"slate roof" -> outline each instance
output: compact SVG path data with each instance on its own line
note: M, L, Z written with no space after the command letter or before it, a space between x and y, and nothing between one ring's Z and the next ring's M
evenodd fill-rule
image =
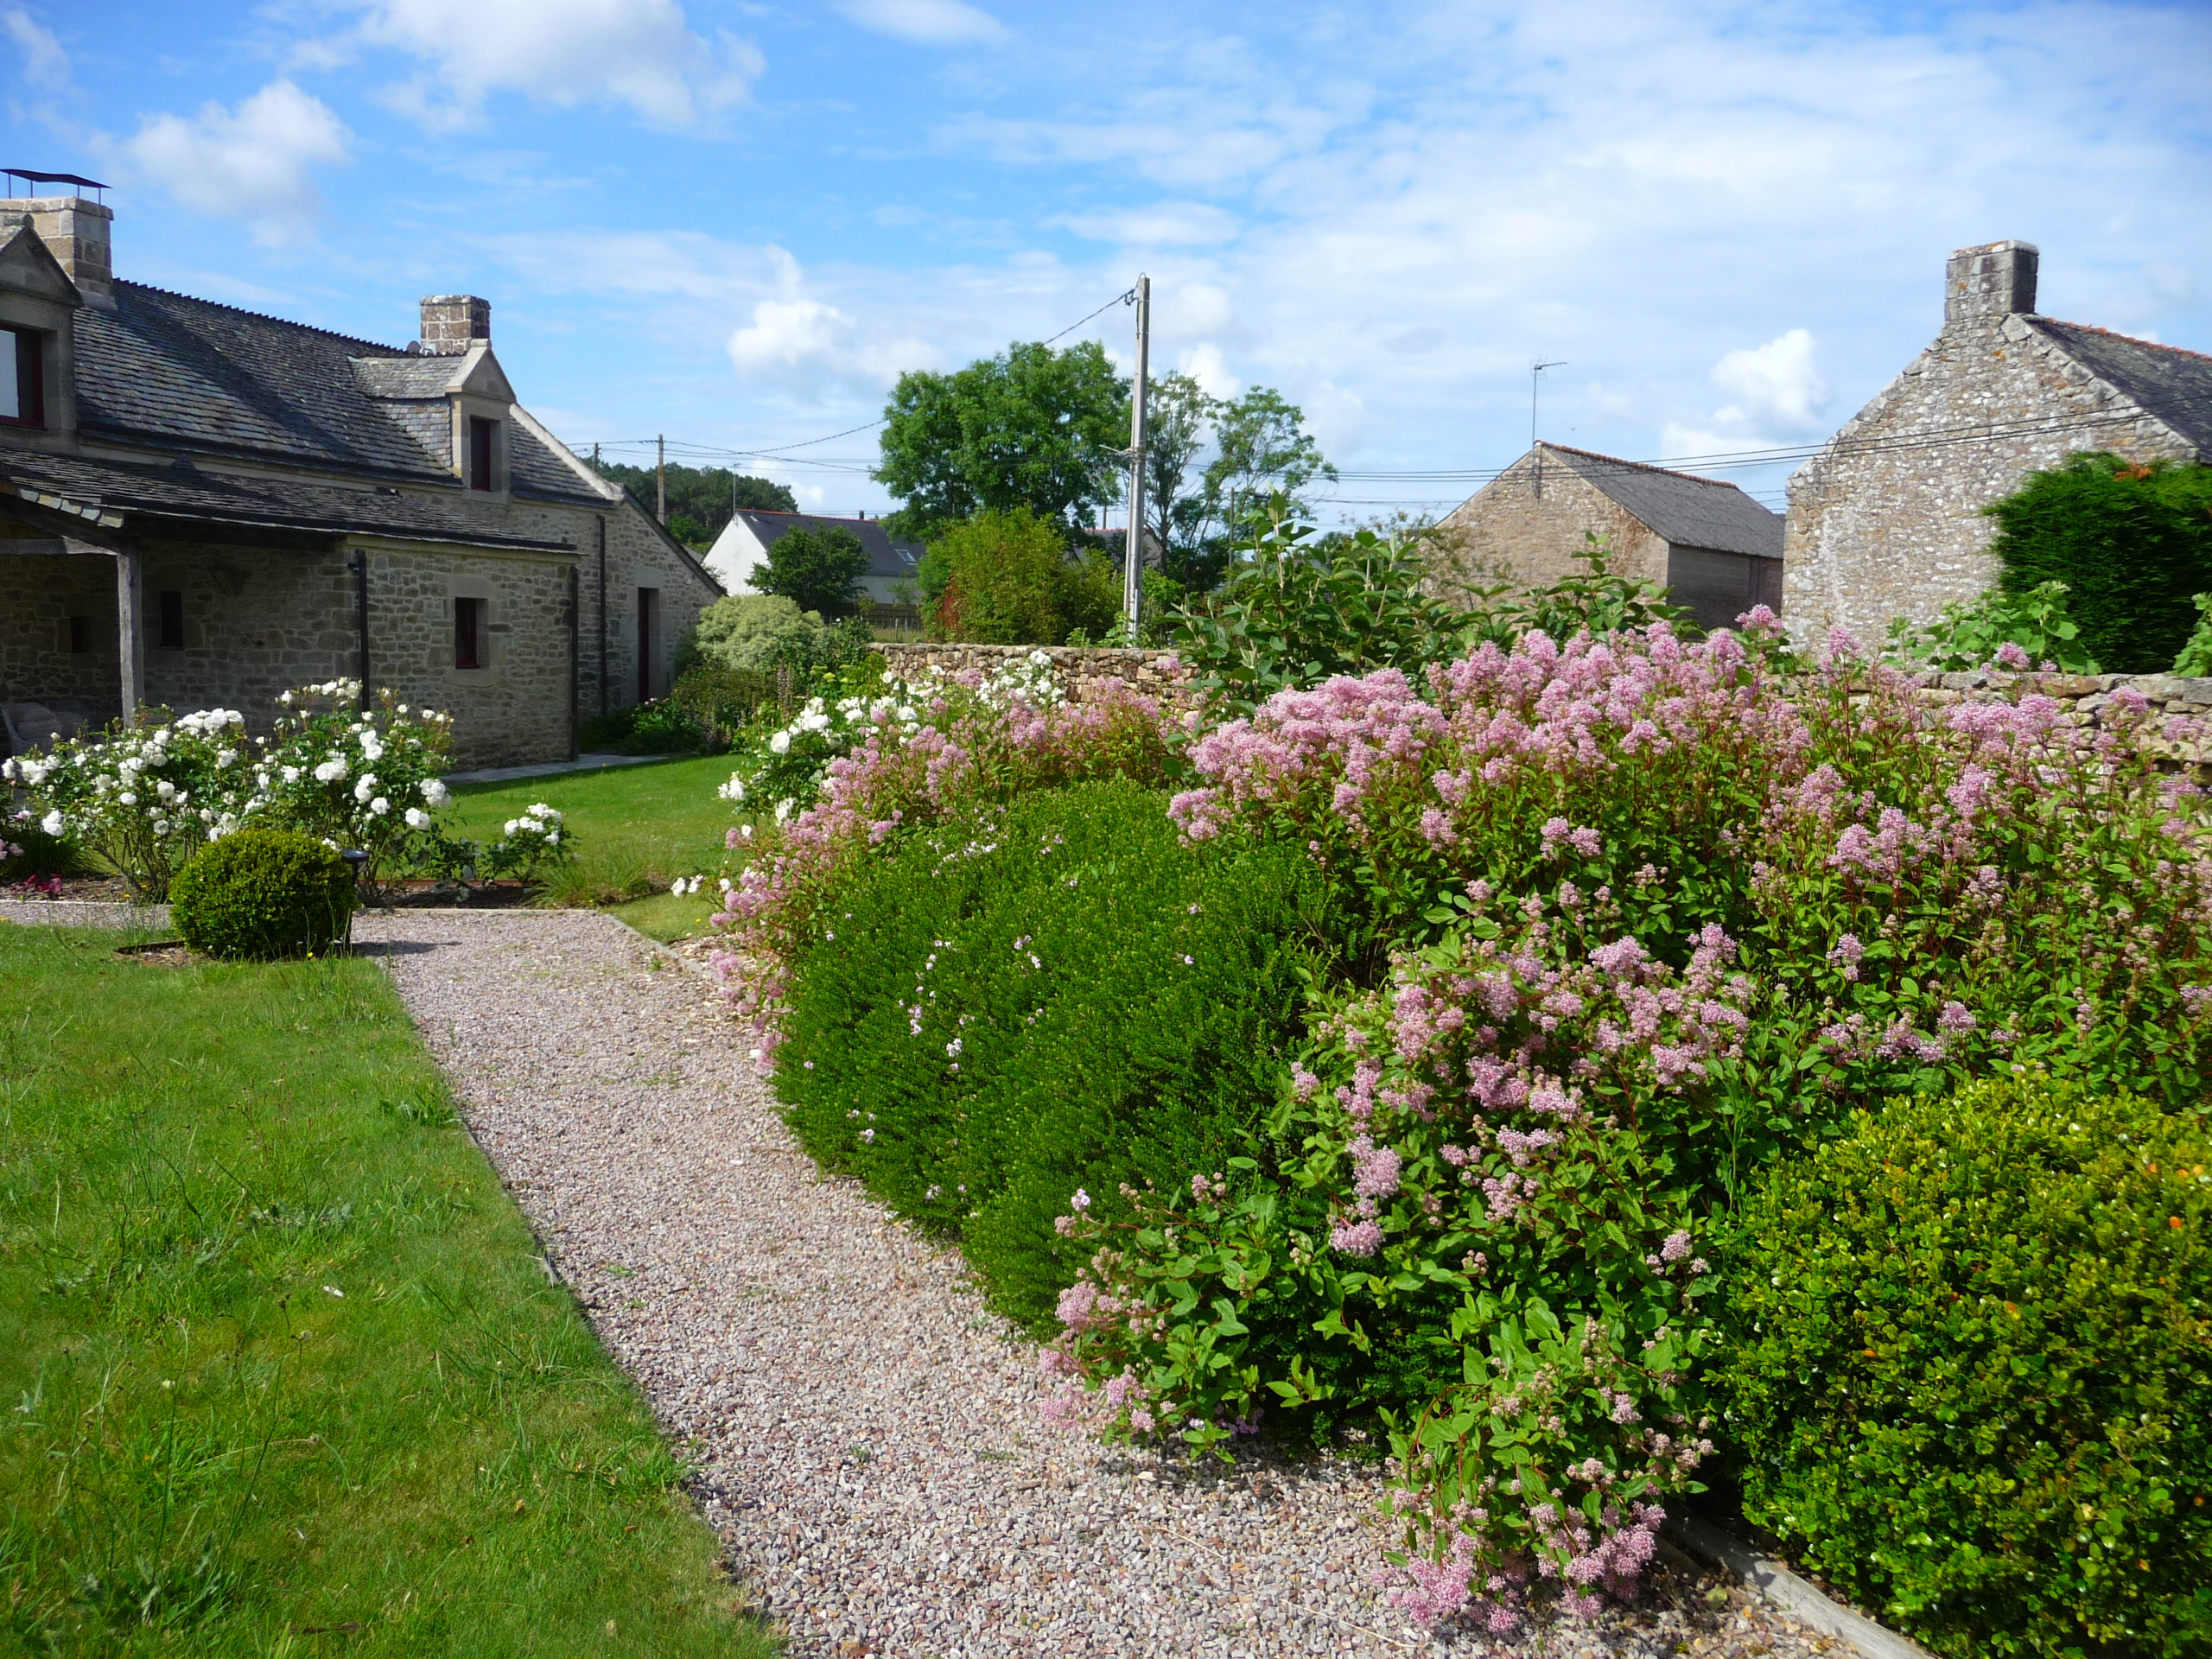
M2038 315L2025 315L2021 319L2105 382L2113 386L2194 444L2202 458L2212 458L2212 356L2133 338L2090 326L2066 322Z
M0 492L63 502L76 507L175 517L243 525L334 533L351 531L440 543L559 551L573 550L573 543L515 535L501 528L504 519L473 505L457 488L423 493L391 486L363 489L290 478L245 477L186 464L138 464L0 448Z
M452 486L450 420L442 390L457 371L458 359L415 356L391 347L130 282L117 281L113 311L86 307L77 315L77 378L79 431L89 436L200 453L285 461L374 478ZM508 429L511 486L515 494L603 505L601 499L518 422Z
M1543 448L1672 545L1780 558L1783 556L1785 519L1732 484L1546 442Z
M897 580L913 580L924 550L918 544L893 540L879 520L743 509L734 516L746 522L765 550L792 529L841 530L855 535L870 557L867 575Z

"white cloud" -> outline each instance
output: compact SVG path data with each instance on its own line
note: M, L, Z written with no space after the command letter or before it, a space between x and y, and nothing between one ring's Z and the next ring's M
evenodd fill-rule
M1122 246L1153 248L1215 245L1232 241L1239 227L1236 217L1211 204L1185 201L1167 201L1130 211L1062 215L1046 222L1065 227L1087 239L1113 243Z
M188 208L246 222L263 245L279 245L299 241L309 235L322 203L311 168L349 160L347 129L327 106L289 81L278 79L240 103L233 111L211 100L191 119L167 113L144 118L136 136L110 147L131 168Z
M1211 343L1202 343L1181 351L1175 360L1178 371L1194 378L1211 397L1224 399L1236 397L1243 389L1243 384L1230 372L1221 349Z
M513 90L563 107L601 101L625 105L652 124L672 128L698 127L746 98L766 66L753 43L723 31L711 42L693 31L677 0L372 0L359 25L360 40L404 52L428 63L425 73L391 91L391 102L434 129L465 125L478 120L487 95Z
M24 84L35 92L56 92L67 88L71 77L69 58L55 35L17 8L0 11L0 29L14 43L22 58Z
M919 365L931 357L928 348L916 341L889 341L871 336L856 320L833 304L803 295L804 277L797 262L782 248L766 250L784 295L753 303L749 321L731 333L725 349L742 383L750 387L772 385L804 402L818 402L835 391L877 391L888 387L903 369Z
M960 0L846 0L840 9L852 20L878 32L925 44L953 44L966 41L997 43L1008 38L1007 30L995 17Z
M1732 350L1723 356L1712 372L1713 383L1742 400L1741 405L1732 405L1716 413L1719 419L1746 424L1769 423L1787 429L1804 430L1818 428L1833 397L1833 389L1821 378L1815 365L1815 342L1808 330L1796 327L1758 348Z

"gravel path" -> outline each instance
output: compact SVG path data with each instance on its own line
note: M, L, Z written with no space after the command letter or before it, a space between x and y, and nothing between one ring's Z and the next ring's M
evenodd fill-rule
M1370 1467L1329 1462L1197 1472L1044 1427L1033 1351L984 1310L957 1257L903 1228L852 1182L823 1178L787 1135L702 969L604 917L578 912L364 915L356 940L383 956L421 1032L454 1081L470 1127L537 1227L553 1265L701 1468L700 1496L737 1575L788 1630L794 1656L1249 1656L1289 1654L1811 1654L1825 1646L1738 1591L1714 1606L1712 1580L1663 1574L1644 1609L1501 1649L1471 1634L1434 1642L1382 1605L1366 1578L1378 1559L1368 1521L1380 1483Z

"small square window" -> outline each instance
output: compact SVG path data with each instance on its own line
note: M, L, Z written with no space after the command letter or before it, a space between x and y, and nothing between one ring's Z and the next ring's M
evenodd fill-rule
M498 421L483 417L471 417L468 423L469 435L468 485L471 489L488 492L494 490L494 463Z
M93 652L93 632L92 618L88 615L72 615L67 618L67 631L70 653L75 655L86 655Z
M486 601L480 598L456 598L454 601L454 665L457 669L472 670L483 668L483 615Z
M33 329L0 328L0 423L35 427L44 426L42 336Z
M162 590L158 595L157 649L181 650L184 648L184 594L179 590Z

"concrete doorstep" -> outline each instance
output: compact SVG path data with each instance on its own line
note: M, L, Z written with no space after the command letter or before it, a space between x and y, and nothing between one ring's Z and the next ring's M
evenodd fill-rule
M1784 1565L1760 1555L1755 1549L1694 1516L1670 1516L1662 1533L1692 1555L1722 1570L1808 1628L1848 1642L1866 1659L1933 1659L1927 1650L1912 1641L1839 1604Z

